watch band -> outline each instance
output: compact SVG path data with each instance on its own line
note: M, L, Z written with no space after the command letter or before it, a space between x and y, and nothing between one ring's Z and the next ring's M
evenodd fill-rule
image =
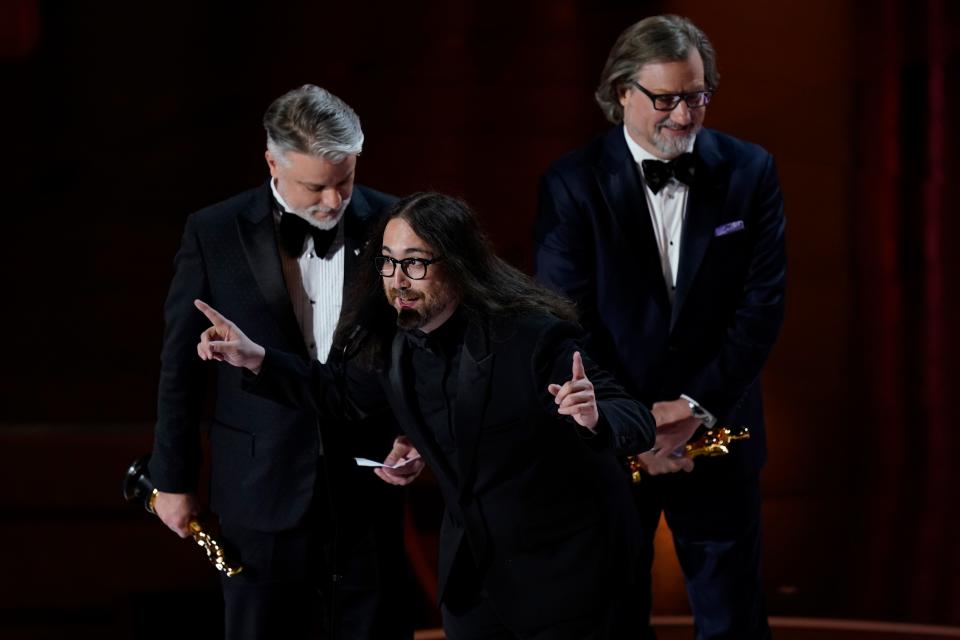
M684 394L681 394L681 398L687 402L690 408L692 416L696 418L708 429L712 428L716 425L717 421L715 416L692 398Z

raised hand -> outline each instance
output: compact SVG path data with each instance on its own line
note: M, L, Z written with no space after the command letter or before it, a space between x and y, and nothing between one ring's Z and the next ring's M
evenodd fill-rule
M251 340L233 323L203 301L196 299L193 304L205 315L212 325L201 334L197 349L199 357L204 360L213 360L224 361L234 366L246 368L257 374L262 365L266 349Z
M580 425L593 431L599 420L599 414L593 385L586 376L580 352L574 352L572 362L572 378L562 385L552 384L548 385L548 392L554 396L557 405L559 414L571 416Z

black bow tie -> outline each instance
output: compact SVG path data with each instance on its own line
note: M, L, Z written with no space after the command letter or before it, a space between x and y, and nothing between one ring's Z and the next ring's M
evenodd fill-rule
M303 253L305 237L309 233L314 239L314 253L319 257L325 256L337 233L337 227L327 230L317 228L298 215L288 212L283 212L280 219L280 241L288 255L298 257Z
M655 160L643 160L641 164L645 180L654 194L658 193L672 178L689 186L692 185L695 169L695 159L692 153L685 153L672 160L667 162Z

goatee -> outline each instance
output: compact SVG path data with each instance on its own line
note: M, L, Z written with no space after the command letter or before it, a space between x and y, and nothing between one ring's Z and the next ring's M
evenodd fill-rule
M410 330L420 328L424 323L424 319L419 312L413 309L402 309L398 312L397 319L397 326L404 330Z

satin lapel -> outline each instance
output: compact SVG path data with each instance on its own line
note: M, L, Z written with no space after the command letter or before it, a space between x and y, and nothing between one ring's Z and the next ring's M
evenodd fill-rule
M488 351L486 330L478 324L471 322L468 326L461 355L458 375L457 396L454 415L454 430L460 474L459 495L461 503L471 494L476 462L476 450L486 407L494 356Z
M260 190L248 209L237 218L238 233L252 273L271 313L290 339L291 343L299 346L301 354L306 353L306 346L290 301L284 278L275 232L269 184Z
M694 152L697 160L694 182L690 189L683 227L675 298L671 318L671 329L675 324L711 241L722 212L729 184L729 167L717 150L711 133L705 129L698 137Z
M364 267L360 264L368 229L364 222L368 218L369 204L363 193L359 188L355 188L343 220L345 249L344 258L344 296L346 297L350 284L357 276L359 269Z
M388 378L392 394L396 400L391 406L398 422L417 447L443 486L456 487L456 478L428 427L419 419L411 404L412 384L403 365L403 354L406 346L403 334L398 331L394 338L391 349L391 360ZM414 434L410 433L411 429L417 432Z
M651 218L637 167L627 147L622 128L616 127L606 136L601 161L595 169L595 174L608 208L619 231L616 235L624 249L615 254L627 257L619 266L625 277L639 276L647 280L649 288L665 319L669 316L670 305Z

